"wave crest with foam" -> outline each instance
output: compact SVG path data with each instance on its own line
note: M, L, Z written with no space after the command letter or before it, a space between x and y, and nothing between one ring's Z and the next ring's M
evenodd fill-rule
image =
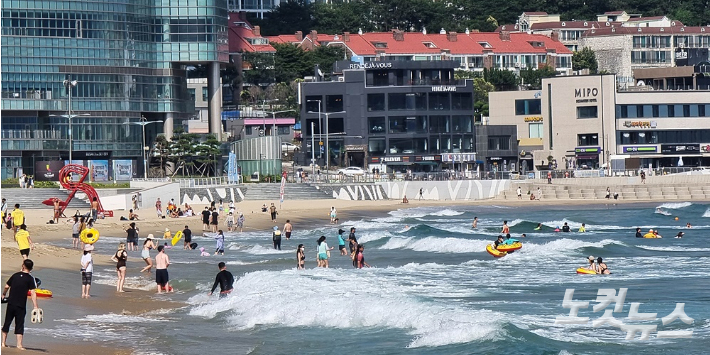
M665 203L658 206L656 208L674 209L678 209L688 207L692 205L692 203L690 202L682 202L678 203Z

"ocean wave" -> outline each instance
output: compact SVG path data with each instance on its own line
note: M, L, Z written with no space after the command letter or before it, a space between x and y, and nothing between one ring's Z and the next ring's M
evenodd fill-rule
M378 249L406 249L425 252L448 253L461 253L484 252L486 245L492 241L456 238L427 237L420 239L410 237L408 238L392 238Z
M706 218L710 217L710 208L706 209L706 210L702 216L702 217L706 217Z
M294 253L294 250L281 250L273 249L273 247L269 246L255 245L251 247L246 249L242 246L235 243L230 243L227 248L230 250L239 250L252 255L260 255L281 254L285 254Z
M658 251L681 252L705 252L710 251L710 248L690 248L677 246L661 247L648 246L642 245L638 245L637 247L642 249L654 251Z
M147 278L143 276L126 276L124 284L125 289L141 290L146 291L155 291L155 281ZM114 273L108 272L102 272L94 273L92 282L98 284L113 286L116 286L117 282L117 278L114 268ZM144 275L149 276L148 273Z
M565 251L572 251L584 248L603 248L608 245L620 245L624 246L627 244L611 239L606 239L595 242L589 242L573 239L562 238L542 244L528 243L524 240L522 240L523 244L523 248L520 250L520 254L528 255L535 255L539 256L544 255L558 255Z
M456 216L464 214L464 212L457 211L449 209L445 209L443 210L431 213L430 215L435 216Z
M187 301L194 305L189 311L190 315L211 318L222 312L227 313L229 322L238 329L251 329L264 326L283 327L322 327L342 329L358 329L366 327L405 329L413 338L408 347L432 347L495 339L502 331L503 315L489 310L474 310L457 306L445 306L407 294L408 288L394 283L385 284L370 271L357 274L322 269L303 272L275 272L261 271L248 273L238 280L232 295L219 301L200 295L191 298ZM289 299L291 307L283 307L283 299ZM348 307L343 307L342 299L349 299ZM346 276L350 282L342 282ZM337 309L337 315L331 312Z
M690 202L680 202L676 203L665 203L658 206L655 208L668 209L678 209L688 207L692 205L692 203Z

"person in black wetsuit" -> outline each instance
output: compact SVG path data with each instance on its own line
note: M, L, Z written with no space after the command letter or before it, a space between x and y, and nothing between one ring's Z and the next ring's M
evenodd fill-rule
M216 276L215 281L209 294L211 296L219 284L220 290L220 298L226 297L233 289L234 278L231 272L226 270L226 265L224 262L220 262L218 265L220 272Z
M351 227L350 229L350 233L348 237L350 252L353 259L357 250L358 243L357 240L355 233L356 232L356 228L355 227Z
M499 235L497 239L494 243L494 247L497 248L498 246L499 245L504 243L504 237L501 235Z
M192 250L191 246L190 246L192 238L192 233L188 226L186 225L184 230L181 232L183 232L184 242L184 250Z
M638 238L643 238L643 236L641 232L641 228L637 228L636 231L635 237Z

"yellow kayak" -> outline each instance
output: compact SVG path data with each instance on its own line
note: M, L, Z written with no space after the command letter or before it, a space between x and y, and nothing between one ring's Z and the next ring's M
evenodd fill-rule
M507 252L505 251L496 250L493 245L494 244L489 244L488 246L487 244L486 250L489 254L497 258L503 257L503 256L507 255Z
M584 267L581 267L576 270L576 272L579 274L587 274L596 275L596 272L593 270L588 269Z
M504 252L508 252L520 249L522 248L522 243L520 242L515 242L515 243L508 245L498 245L497 250L500 251Z

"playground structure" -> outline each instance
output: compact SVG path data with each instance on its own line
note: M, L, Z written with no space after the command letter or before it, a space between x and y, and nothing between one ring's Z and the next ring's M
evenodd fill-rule
M70 164L64 166L59 172L59 181L61 186L69 191L69 195L66 201L60 201L60 215L63 215L66 208L75 195L77 191L85 192L90 203L95 197L98 203L98 213L102 213L107 217L113 217L113 211L105 210L102 205L98 194L94 188L84 182L90 171L90 169L84 166L76 164ZM48 205L53 205L53 198L51 198L42 202ZM77 181L72 181L73 174L78 174L81 178Z

